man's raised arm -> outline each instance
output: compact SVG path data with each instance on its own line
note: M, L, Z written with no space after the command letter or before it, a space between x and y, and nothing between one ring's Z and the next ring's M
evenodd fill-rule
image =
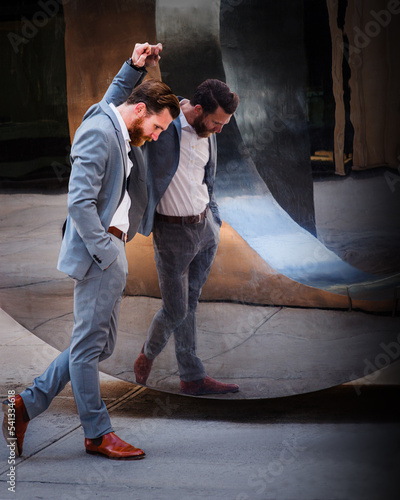
M113 103L116 107L126 101L133 89L141 83L147 73L147 68L156 66L160 59L160 54L162 50L162 44L152 45L145 43L137 43L134 48L131 58L125 62L119 72L115 77L109 87L103 99L109 103Z

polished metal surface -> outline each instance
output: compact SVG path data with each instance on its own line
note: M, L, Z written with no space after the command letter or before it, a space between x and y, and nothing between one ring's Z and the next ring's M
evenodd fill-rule
M210 376L239 383L241 388L240 393L222 396L224 398L242 399L277 397L317 390L367 375L373 380L373 372L397 360L400 347L400 319L356 311L250 305L221 302L201 302L198 311L199 351ZM60 350L68 346L73 320L73 282L55 269L60 243L59 225L65 211L66 195L22 195L0 195L0 229L2 236L2 251L0 257L1 280L0 299L1 307L29 330ZM102 370L124 380L134 382L133 363L140 350L153 315L160 305L160 299L126 296L122 301L119 334L116 350L112 357L101 365ZM172 340L156 361L148 382L149 387L172 393L179 393L179 382Z
M195 0L155 1L154 18L147 18L149 32L154 30L164 45L160 76L179 94L189 97L196 84L208 77L225 79L242 100L235 118L218 139L219 155L216 192L223 220L220 248L198 310L198 348L209 375L214 378L240 384L240 393L220 397L235 399L280 397L322 389L367 375L397 360L400 349L398 306L399 291L398 240L392 237L400 228L400 201L390 188L384 170L373 176L350 177L337 182L328 179L313 184L307 156L305 102L301 89L304 76L286 68L298 55L297 68L305 64L304 54L298 46L287 61L288 47L301 41L302 33L295 29L287 47L275 47L276 66L269 66L268 58L257 67L257 56L247 57L248 47L238 43L235 30L243 36L252 34L256 48L264 32L257 18L260 2L236 2L234 7L225 1L204 0L201 9ZM0 306L24 326L60 351L68 346L73 321L72 306L73 281L56 270L61 235L60 229L66 214L66 194L30 194L11 191L0 194L1 275ZM122 302L118 343L114 355L101 365L101 370L134 383L133 364L145 339L152 317L161 304L150 238L138 236L127 247L129 271L126 296ZM81 53L78 61L72 58L78 41L67 31L67 68L77 67L68 73L71 136L82 106L89 99L87 83L93 76L90 53ZM149 387L172 393L180 391L172 338L165 350L156 360L148 382ZM65 11L71 31L79 25L71 22L81 13L66 4ZM271 186L268 178L281 167L280 162L287 162L290 180L277 174ZM99 34L91 40L99 51L109 46L108 39ZM97 101L110 80L104 76L95 84ZM288 107L290 118L277 125L276 114ZM97 15L106 20L109 7L101 2ZM246 8L250 23L243 27L238 21ZM115 54L108 53L106 59L116 68ZM271 132L271 116L276 129L266 142L263 137ZM293 85L288 90L281 86L284 77ZM129 24L127 18L116 15L112 19ZM289 25L294 22L295 12L287 13ZM279 20L284 14L272 9ZM272 105L275 115L267 114Z

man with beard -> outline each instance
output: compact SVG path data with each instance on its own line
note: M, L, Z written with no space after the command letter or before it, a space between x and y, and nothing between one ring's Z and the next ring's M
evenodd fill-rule
M148 143L143 147L146 162L148 166L147 177L149 200L139 231L147 237L152 231L156 262L163 307L155 314L149 329L147 339L134 365L137 384L145 385L155 358L164 349L173 331L175 342L175 350L179 371L181 393L195 395L226 393L239 391L238 385L219 382L208 376L202 363L196 352L196 310L202 287L207 279L217 251L221 221L214 193L214 183L217 159L216 135L229 122L239 103L238 96L224 83L215 79L208 79L197 87L191 100L180 99L181 115L173 121L157 143ZM121 78L115 80L114 98L116 103L121 102L125 97L129 84Z
M180 99L181 115L171 124L159 143L146 145L145 158L148 166L149 201L139 231L147 236L152 230L156 264L163 305L155 315L148 331L147 339L134 365L137 383L145 385L155 358L164 348L173 332L175 343L175 351L179 372L181 393L192 395L219 394L237 392L239 385L218 381L207 375L205 368L197 353L196 311L202 288L208 278L218 247L221 221L214 193L214 184L217 160L216 134L229 122L239 103L238 97L224 82L210 78L198 86L191 100Z
M166 84L151 80L141 83L147 67L158 63L161 45L151 46L147 44L136 44L132 57L122 68L120 74L129 73L132 87L136 87L125 102L116 107L111 104L112 88L108 90L102 101L89 109L75 135L71 151L72 168L69 185L68 202L68 215L57 268L74 279L74 323L70 346L55 359L43 374L35 379L33 384L14 398L3 403L5 412L3 430L6 440L16 441L17 455L22 453L24 436L29 420L46 410L55 396L71 381L75 400L85 436L86 453L99 454L114 459L139 459L145 456L143 451L127 443L114 434L107 409L101 398L98 363L111 355L115 346L120 303L125 286L128 269L125 253L125 242L131 239L136 232L147 202L144 161L138 147L151 140L156 142L159 136L179 114L179 102ZM9 431L7 415L10 409L15 416L14 430Z

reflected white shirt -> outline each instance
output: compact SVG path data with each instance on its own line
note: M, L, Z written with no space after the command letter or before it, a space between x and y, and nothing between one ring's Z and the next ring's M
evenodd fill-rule
M125 233L127 233L129 228L129 218L128 214L131 204L131 200L129 195L126 188L123 199L116 211L111 221L110 226L114 226L116 227ZM125 123L116 107L112 103L108 104L115 114L119 122L125 143L126 149L126 179L129 175L133 164L129 157L129 153L131 149L129 133Z
M157 212L164 215L177 216L186 216L197 215L203 212L209 202L209 195L207 186L204 182L205 166L209 160L209 140L198 136L194 129L187 121L185 116L181 110L180 116L181 128L180 157L178 167L176 172L157 207Z

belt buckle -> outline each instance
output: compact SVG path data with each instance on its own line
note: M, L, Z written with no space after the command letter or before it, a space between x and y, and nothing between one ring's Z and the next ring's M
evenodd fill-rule
M201 214L199 215L193 215L189 217L189 223L192 224L198 224L201 220Z
M123 233L122 240L125 244L127 243L127 239L128 237L127 233Z

